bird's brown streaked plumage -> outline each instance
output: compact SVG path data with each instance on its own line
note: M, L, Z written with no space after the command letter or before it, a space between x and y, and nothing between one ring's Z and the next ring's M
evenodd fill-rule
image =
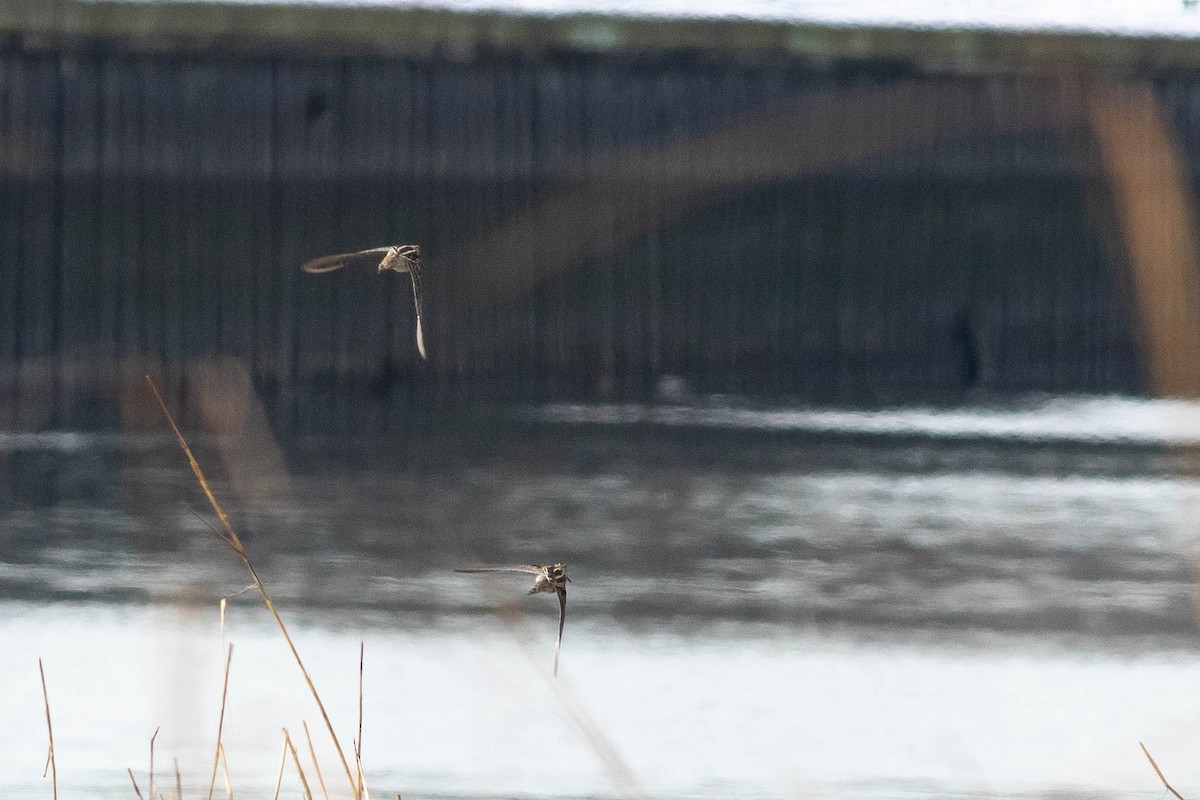
M379 272L390 270L400 273L409 273L412 283L416 322L416 338L418 351L422 359L427 358L423 337L422 312L421 271L420 249L418 245L392 245L354 252L321 257L305 262L302 266L303 271L316 274L334 271L347 266L362 265L366 266L375 265Z
M508 572L521 572L535 575L534 583L528 594L555 592L560 603L560 619L554 657L554 675L557 676L562 639L565 622L567 589L565 584L571 580L566 573L566 566L560 562L550 565L521 565L479 566L455 569L456 572L467 573Z

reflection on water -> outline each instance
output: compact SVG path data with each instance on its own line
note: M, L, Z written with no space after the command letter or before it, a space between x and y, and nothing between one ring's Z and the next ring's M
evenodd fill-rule
M661 797L796 796L1161 796L1135 741L1144 738L1186 796L1190 753L1200 741L1191 555L1200 481L1178 473L1174 446L1196 441L1188 405L1090 399L949 413L941 430L934 411L817 412L562 406L444 420L401 442L303 440L289 447L287 485L262 504L241 485L216 481L336 713L345 740L352 738L359 638L368 651L366 762L382 796L613 797L614 777L575 729L556 690L568 685L650 795ZM17 689L2 696L0 796L44 796L42 724L35 659L47 659L62 779L77 792L127 793L125 767L146 770L148 738L158 724L161 764L178 755L188 782L207 784L222 664L215 600L245 587L245 571L187 506L203 508L186 466L167 439L43 435L0 439L6 487L0 565L0 635L0 680ZM281 727L318 722L296 668L253 596L234 598L228 638L237 644L228 729L232 770L243 790L273 790ZM563 649L563 682L546 680L558 614L552 597L523 597L524 580L476 582L448 570L477 561L567 561L574 579ZM522 648L495 611L511 597L535 640ZM222 475L221 448L199 448L212 476Z
M1005 408L944 409L920 408L877 410L784 409L767 410L733 407L719 403L699 406L582 404L554 404L526 409L522 415L531 419L566 423L641 424L750 431L757 430L924 436L940 439L966 439L1069 442L1193 445L1200 443L1200 404L1183 400L1158 400L1150 402L1129 398L1109 397L1101 398L1050 398L1040 402Z

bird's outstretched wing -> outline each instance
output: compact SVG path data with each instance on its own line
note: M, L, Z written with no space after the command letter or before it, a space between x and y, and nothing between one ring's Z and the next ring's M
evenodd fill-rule
M543 568L536 565L512 565L492 566L478 566L463 568L457 568L454 572L467 573L475 573L498 572L508 571L513 572L519 572L535 574L543 574Z
M309 273L322 273L334 271L347 266L363 266L374 267L379 271L389 270L409 273L411 278L416 322L416 341L419 354L425 360L427 356L424 342L420 250L419 245L410 245L383 246L355 252L320 257L304 263L300 269Z
M377 267L382 259L386 256L391 247L385 246L356 252L332 255L316 258L304 263L301 268L304 272L313 273L321 273L333 271L347 266L358 265Z
M558 637L554 654L554 661L553 674L557 676L562 638L565 621L567 592L565 582L563 582L555 585L556 593L558 597L560 605L560 620L558 632Z

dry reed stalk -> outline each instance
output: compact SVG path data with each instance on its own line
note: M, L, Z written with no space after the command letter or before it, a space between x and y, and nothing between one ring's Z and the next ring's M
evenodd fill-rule
M1160 780L1166 789L1179 800L1185 800L1182 795L1171 786L1144 744L1139 741L1140 746Z
M154 761L154 754L155 740L162 726L158 726L150 740L150 753L149 776L149 786L148 791L152 800L155 796Z
M151 377L147 374L146 381L177 439L201 488L221 523L225 535L220 536L235 552L249 571L255 588L259 591L265 604L277 623L294 658L299 667L322 716L340 759L353 793L358 797L357 787L347 759L327 712L313 681L272 599L224 510L215 497L201 468L184 437L166 406Z
M284 729L285 738L283 744L281 752L281 760L277 775L277 781L273 800L278 800L281 788L282 777L286 762L288 750L288 744L287 740L286 729Z
M364 791L364 780L362 764L362 741L363 719L363 672L365 645L360 639L360 655L358 691L358 734L355 744L355 753L357 780L357 797L361 799Z
M217 737L216 748L208 795L208 800L212 799L218 767L221 756L221 751L223 728L227 699L228 682L233 649L233 645L229 644L227 648L227 657L224 669L223 687L220 708Z
M541 668L539 658L533 651L533 642L537 641L537 637L520 607L504 598L498 591L495 581L485 581L484 584L499 610L499 614L513 640L546 683L550 691L561 704L566 718L580 738L598 758L605 768L611 780L623 796L631 798L649 798L636 774L593 718L568 679L555 676Z
M177 758L173 758L176 783L176 800L183 800L182 782L181 775Z
M44 705L47 724L49 741L46 766L43 772L43 779L48 769L51 775L53 800L57 800L57 786L56 765L51 717L48 695L42 659L39 656L39 670L43 692Z
M286 744L289 749L303 787L306 800L314 800L304 772L300 763L297 752L288 731L285 727L283 730Z
M233 800L233 794L227 759L223 748L223 744L218 744L218 754L220 759L224 786L228 800Z
M129 776L133 786L134 791L139 800L144 800L143 796L137 783L131 768L127 768L127 772Z
M512 637L551 691L561 704L566 718L584 743L591 749L605 767L612 781L622 795L629 798L645 798L649 797L634 771L624 759L615 745L603 732L566 676L553 676L540 666L540 659L534 652L532 643L538 640L527 619L519 607L507 602L501 604L501 618L506 624Z
M302 721L303 726L310 754L323 794L324 800L329 800L328 791L323 778L306 721Z

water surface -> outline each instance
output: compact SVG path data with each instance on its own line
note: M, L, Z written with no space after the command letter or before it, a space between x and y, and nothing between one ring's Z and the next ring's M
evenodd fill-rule
M304 439L286 445L283 473L246 472L235 447L196 433L198 451L290 624L347 748L356 735L358 644L366 645L364 755L372 796L437 797L1159 797L1163 792L1136 745L1143 738L1184 795L1200 787L1189 772L1200 732L1192 559L1200 484L1186 468L1194 407L1093 397L1000 408L858 412L824 409L551 406L446 419L399 440ZM46 798L44 721L36 659L45 659L53 706L60 781L67 796L129 796L127 766L146 789L149 740L156 728L159 790L178 757L186 785L206 795L219 707L223 643L217 599L232 595L223 641L235 644L225 739L238 796L272 795L284 726L302 743L302 719L312 728L331 792L347 789L302 678L259 600L244 593L246 571L193 511L204 508L185 463L166 437L52 433L0 437L6 481L0 572L0 678L9 689L0 695L0 796ZM558 611L552 596L525 596L526 578L455 575L457 564L566 560L573 576L560 679L548 676Z

